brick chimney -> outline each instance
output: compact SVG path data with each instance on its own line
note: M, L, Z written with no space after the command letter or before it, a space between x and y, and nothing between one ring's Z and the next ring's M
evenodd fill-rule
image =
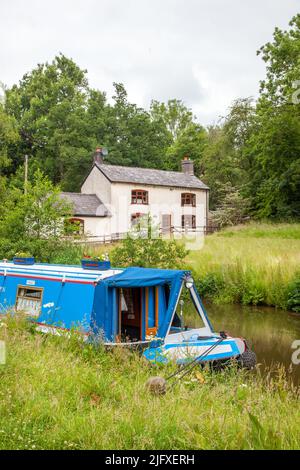
M185 156L181 163L182 165L182 172L187 175L193 176L194 174L194 162L187 156Z
M97 147L95 152L93 158L94 163L102 164L104 163L103 154L103 149L101 147Z

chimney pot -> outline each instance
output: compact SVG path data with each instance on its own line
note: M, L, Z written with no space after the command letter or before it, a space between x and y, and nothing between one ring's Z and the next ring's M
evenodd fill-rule
M182 161L182 172L187 175L193 176L194 174L194 163L188 156L184 156L183 160Z
M102 164L104 163L102 149L101 147L97 147L93 157L94 163Z

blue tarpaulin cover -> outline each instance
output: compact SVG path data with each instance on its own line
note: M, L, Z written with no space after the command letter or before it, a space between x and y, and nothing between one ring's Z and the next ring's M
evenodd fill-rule
M188 271L156 269L148 268L129 267L119 274L101 281L111 287L148 287L162 285L167 283L171 283L179 279L183 280L183 278L190 273Z
M170 292L167 310L164 314L162 320L159 325L158 332L158 337L164 337L168 330L178 299L184 277L190 273L188 271L155 269L147 268L130 267L126 269L121 273L106 279L101 280L96 288L97 292L96 297L97 301L97 314L95 319L95 324L101 329L106 332L106 336L109 340L113 339L117 332L117 316L114 320L114 313L117 314L116 298L114 294L116 288L129 288L150 287L168 285L170 289Z

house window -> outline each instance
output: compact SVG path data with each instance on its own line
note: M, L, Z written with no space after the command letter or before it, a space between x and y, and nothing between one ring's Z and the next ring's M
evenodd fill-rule
M18 288L16 300L16 311L22 311L31 316L36 317L40 316L43 289L39 288L23 286L19 286Z
M68 220L70 231L75 235L83 235L84 233L84 220L77 218L72 218Z
M196 216L194 215L182 215L182 228L185 229L196 229Z
M148 191L142 190L132 190L131 196L132 195L131 199L131 203L134 204L139 204L148 205Z
M131 215L131 226L133 227L139 223L141 218L146 214L140 213L136 213Z
M181 207L188 206L196 207L196 194L190 193L182 193L181 196Z

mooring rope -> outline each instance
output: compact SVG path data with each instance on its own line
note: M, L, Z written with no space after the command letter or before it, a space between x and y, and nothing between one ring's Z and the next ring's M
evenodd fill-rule
M177 380L174 381L172 385L173 386L179 381L183 378L195 368L198 364L198 362L205 358L208 354L214 350L217 346L223 342L226 338L225 336L221 336L218 340L217 342L212 345L205 351L200 355L196 357L193 361L189 362L180 369L165 379L167 381L177 376Z

